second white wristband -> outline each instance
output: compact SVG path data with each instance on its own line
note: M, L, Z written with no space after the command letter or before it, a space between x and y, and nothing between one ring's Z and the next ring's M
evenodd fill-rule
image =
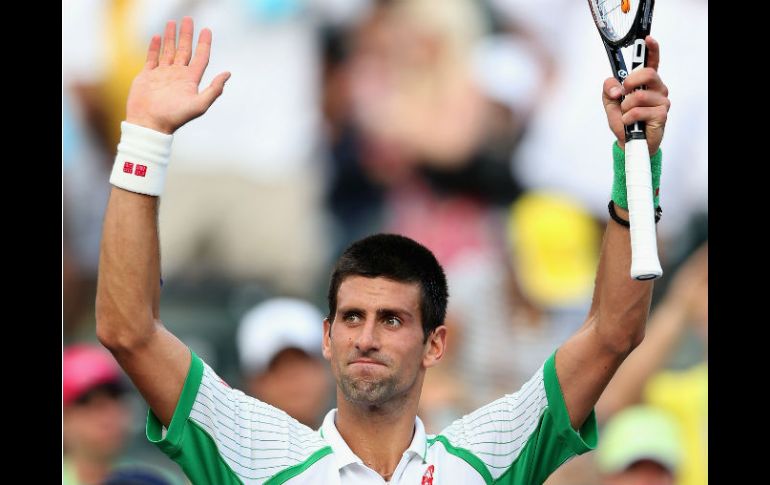
M158 197L163 191L167 166L170 158L173 135L166 134L144 127L132 124L124 121L121 125L121 138L110 178L111 184L129 191Z

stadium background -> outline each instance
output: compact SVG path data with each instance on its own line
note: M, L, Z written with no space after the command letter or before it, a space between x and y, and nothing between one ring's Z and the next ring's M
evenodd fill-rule
M450 284L450 357L427 379L421 416L434 434L451 420L504 392L514 391L581 322L588 306L611 181L610 135L600 100L601 83L611 72L585 3L565 0L410 1L328 0L63 0L63 345L95 341L93 304L101 222L109 188L108 179L130 82L142 65L146 44L168 19L192 14L198 29L208 25L214 32L212 59L203 84L225 69L234 75L211 111L178 131L161 218L164 284L160 311L165 324L236 388L243 385L236 344L239 321L252 306L273 296L298 296L326 311L325 292L331 263L346 245L364 235L380 231L405 233L433 249L446 269ZM657 1L652 33L662 44L661 77L669 87L672 106L665 136L661 201L664 212L659 231L664 278L656 283L652 311L677 298L670 282L708 236L707 148L708 122L707 0ZM144 439L145 404L135 393L129 396L134 416L125 455L178 473L178 468ZM697 330L708 310L686 316L695 321L666 357L666 370L687 370L705 360L705 342ZM590 456L568 464L546 483L563 485L596 483L595 464Z

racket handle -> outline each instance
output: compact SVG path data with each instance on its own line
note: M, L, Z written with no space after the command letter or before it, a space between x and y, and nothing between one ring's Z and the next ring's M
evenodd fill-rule
M654 215L651 168L648 145L646 139L629 139L625 145L625 166L630 227L631 249L631 277L637 280L643 280L656 279L662 275L662 271L658 256Z

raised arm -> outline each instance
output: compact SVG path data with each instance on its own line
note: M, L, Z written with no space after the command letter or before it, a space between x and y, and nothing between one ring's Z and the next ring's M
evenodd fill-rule
M160 256L158 238L158 197L113 187L106 211L101 246L96 303L97 336L102 344L110 350L137 387L157 417L168 427L186 377L191 357L186 346L162 326L159 314L160 284ZM161 140L189 121L203 114L221 93L230 73L219 74L205 90L198 92L198 86L208 63L212 36L209 29L202 30L193 56L193 20L186 16L182 22L177 47L175 21L167 22L162 49L160 36L154 36L149 46L146 65L134 80L127 101L127 123L155 130L149 135Z
M640 402L647 382L655 373L663 369L668 362L688 327L694 324L703 325L698 321L707 298L708 282L708 246L705 242L697 251L693 253L676 273L663 300L656 307L650 318L645 338L641 345L626 359L610 382L596 406L597 419L602 422L625 407Z
M592 305L584 325L556 352L555 365L572 426L577 429L583 424L615 372L623 361L642 340L650 306L653 283L649 281L637 281L629 277L631 258L629 229L610 219L605 231L597 273ZM661 143L669 106L668 91L658 75L659 44L649 36L646 40L649 54L648 67L629 74L622 87L613 77L604 81L603 100L610 127L618 140L619 146L624 147L623 126L638 121L647 121L646 131L650 154L656 153ZM618 215L628 221L628 212L617 206ZM647 90L632 92L634 88L646 85ZM623 92L628 94L621 104L620 99Z

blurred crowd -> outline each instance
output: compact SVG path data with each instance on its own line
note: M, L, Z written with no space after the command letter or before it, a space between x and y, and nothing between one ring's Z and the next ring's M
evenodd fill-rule
M446 271L450 290L448 357L427 375L419 412L428 433L436 433L454 419L522 385L563 341L580 327L588 310L612 181L611 136L600 99L602 81L612 74L586 3L569 0L63 0L63 328L64 484L186 483L180 470L144 439L144 403L108 354L95 343L94 301L101 223L110 187L108 182L131 80L142 67L148 41L169 20L191 15L198 26L213 30L211 61L202 85L224 69L233 73L223 95L207 114L177 131L160 213L162 281L161 317L166 325L232 385L287 412L313 428L334 404L334 382L319 351L330 265L350 242L374 232L397 232L430 247ZM656 3L652 34L661 44L661 77L669 88L672 105L664 140L659 241L664 277L656 283L646 340L623 365L596 407L601 436L599 450L568 462L545 482L549 485L707 484L708 156L707 0L672 0Z

